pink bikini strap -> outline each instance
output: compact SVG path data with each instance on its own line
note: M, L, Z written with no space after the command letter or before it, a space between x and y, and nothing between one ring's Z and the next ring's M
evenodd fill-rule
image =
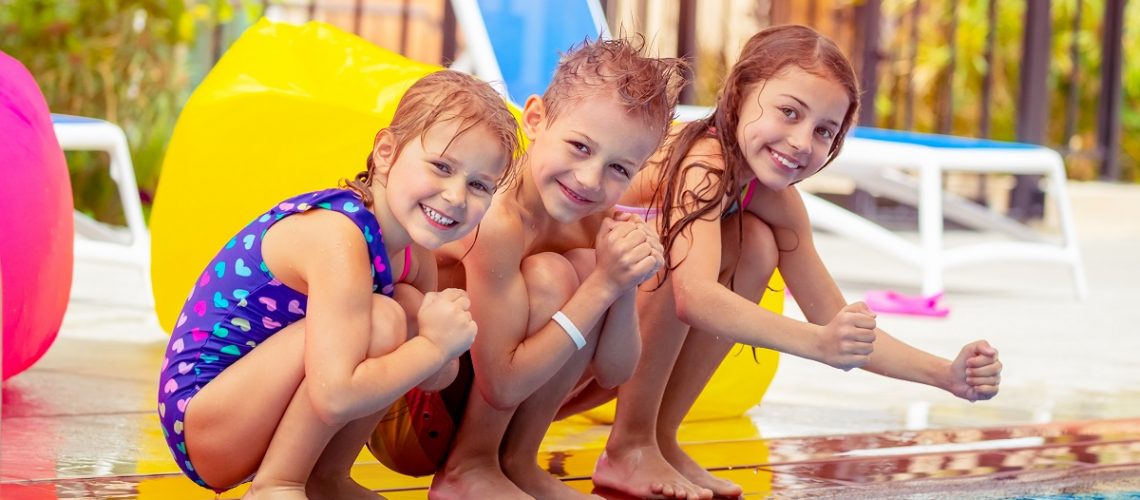
M396 281L398 283L403 282L408 275L411 263L411 247L409 246L404 249L404 266L402 272L400 276Z
M758 183L758 179L753 179L745 188L742 201L741 208L742 210L748 206L756 190Z

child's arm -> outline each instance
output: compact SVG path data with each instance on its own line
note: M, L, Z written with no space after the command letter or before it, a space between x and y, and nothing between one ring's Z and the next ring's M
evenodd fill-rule
M878 374L898 379L922 383L943 389L958 397L969 401L988 400L998 394L1002 366L996 349L983 340L973 342L963 347L953 362L931 354L909 345L891 336L884 331L876 329L877 336L870 362L862 368Z
M422 304L425 292L436 291L438 287L438 270L434 256L430 251L414 245L411 251L413 252L410 269L407 273L406 282L395 284L393 297L400 303L408 318L408 329L407 336L409 340L418 335L418 323L416 316ZM416 387L423 391L439 391L450 385L458 374L459 364L458 357L450 360L438 371L430 376Z
M638 325L636 306L636 287L617 299L610 308L604 321L594 358L591 362L593 373L599 385L608 389L616 387L631 378L635 370L641 351L641 337Z
M773 313L740 296L718 281L721 264L721 206L695 221L678 235L670 250L670 260L675 269L671 272L672 288L678 318L695 329L749 345L768 348L846 369L864 365L871 350L872 333L863 319L855 314L844 315L824 327L802 322ZM684 161L682 168L687 168L682 192L708 192L719 177L708 175L709 171L723 168L720 158L719 145L712 141L704 141L695 145ZM672 219L679 220L679 210Z
M422 306L424 295L418 287L405 283L400 283L395 286L394 293L394 299L400 304L408 319L407 322L408 326L407 339L410 340L418 335L418 322L415 316ZM416 386L419 390L428 391L438 391L450 385L454 380L458 372L459 364L458 358L453 358L444 364L440 370L429 376L421 383Z
M304 358L306 378L311 382L309 394L320 418L331 424L341 424L378 411L442 366L462 343L462 337L474 335L469 317L462 313L462 302L456 297L433 297L429 299L438 315L428 324L421 324L422 328L449 332L460 341L439 343L440 337L421 336L404 343L407 317L395 301L385 297L373 300L367 244L356 226L344 216L333 212L319 210L289 218L267 234L263 249L271 267L300 280L309 298L306 317ZM372 358L367 357L369 346L373 341L394 347L388 354Z
M854 310L860 315L874 319L874 314L862 303L848 305L815 249L811 235L810 222L798 191L787 189L779 193L763 192L765 202L749 207L773 227L778 247L789 249L781 253L780 269L786 281L795 292L795 296L808 321L817 324L826 324L842 312ZM972 401L992 398L997 393L1000 380L1001 363L997 358L997 351L984 341L973 342L964 347L953 362L910 346L875 327L873 352L864 368L878 374L939 387L961 398Z
M504 409L516 406L533 393L562 367L575 351L575 345L559 324L550 320L531 335L527 335L529 300L521 269L524 252L525 233L520 220L510 217L485 217L473 248L462 258L466 276L466 288L473 299L472 314L483 333L472 349L476 384L484 398L494 407ZM605 252L599 252L598 265L561 310L586 337L587 342L597 341L590 333L612 303L630 286L626 283L636 271L624 268L614 244L605 244ZM603 225L609 227L613 221L607 221Z
M593 372L598 384L605 388L613 388L630 379L635 371L641 351L641 338L638 322L636 305L637 287L631 289L616 300L607 313L600 334L599 343L591 364ZM647 240L651 245L651 253L657 261L657 270L663 265L662 247L659 236L637 215L625 214L618 214L615 219L629 221L645 234ZM650 286L654 286L654 281L650 280Z

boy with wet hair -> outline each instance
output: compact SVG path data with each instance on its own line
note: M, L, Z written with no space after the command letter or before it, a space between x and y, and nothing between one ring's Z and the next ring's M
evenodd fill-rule
M667 134L685 71L681 60L646 57L643 40L589 40L564 55L545 94L528 97L521 115L522 129L530 143L517 182L496 197L478 233L435 251L440 270L440 286L466 288L471 299L471 312L481 331L471 350L474 379L451 453L431 484L430 498L561 498L581 495L535 465L539 444L562 403L581 380L595 380L604 387L614 387L631 377L641 349L635 306L636 286L656 273L664 261L658 235L637 215L615 213L614 205Z

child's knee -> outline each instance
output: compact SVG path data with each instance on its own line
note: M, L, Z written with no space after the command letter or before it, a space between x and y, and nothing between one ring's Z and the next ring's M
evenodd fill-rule
M748 261L748 268L759 270L764 274L770 275L777 266L779 259L778 247L771 227L757 217L751 214L745 214L743 221L742 250L743 254Z
M371 312L371 332L367 357L373 358L384 355L393 351L407 339L407 315L399 303L385 296L373 294Z
M758 218L750 214L745 214L742 221L740 240L740 252L737 263L731 275L731 285L733 289L745 297L758 300L763 291L767 288L768 282L777 266L779 259L778 249L773 231L769 226Z
M581 248L571 250L565 253L564 256L574 268L579 283L583 281L592 273L596 264L596 253L594 249L590 248Z
M521 269L531 304L547 302L556 302L560 305L565 303L573 294L579 284L578 276L573 264L564 256L550 252L546 252L527 257L522 263Z

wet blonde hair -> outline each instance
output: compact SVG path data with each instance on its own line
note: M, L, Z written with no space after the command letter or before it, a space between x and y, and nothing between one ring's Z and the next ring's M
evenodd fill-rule
M646 55L644 38L638 37L585 41L563 54L552 79L543 96L548 118L552 121L570 104L581 99L598 96L610 91L626 111L640 118L649 129L655 131L663 140L672 120L681 88L686 82L687 64L680 58L653 58Z
M503 173L497 181L496 188L511 183L517 173L519 145L519 125L501 97L486 83L472 76L452 70L442 70L423 77L409 88L399 102L390 125L384 129L392 133L396 141L396 158L413 138L423 138L432 127L443 122L459 120L460 127L456 135L449 141L448 146L458 137L478 126L486 126L498 140L498 144L508 163ZM370 188L375 177L375 165L371 149L366 162L367 168L351 179L343 179L340 185L356 192L367 206L372 206L373 200Z

